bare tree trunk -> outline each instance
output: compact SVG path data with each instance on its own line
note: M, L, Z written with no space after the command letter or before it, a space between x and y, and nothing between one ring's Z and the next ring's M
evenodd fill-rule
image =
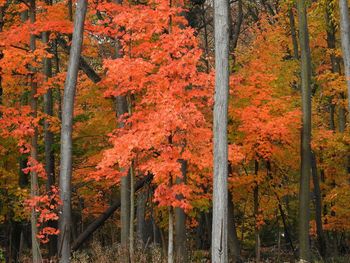
M31 225L32 247L32 257L33 263L41 262L41 258L39 242L37 236L38 232L37 221L37 215L34 208L32 208L31 215ZM31 75L31 91L30 95L32 116L35 118L37 117L37 99L35 96L37 92L37 85L34 74L35 69L32 68L33 73ZM30 153L32 161L38 161L38 130L35 126L34 133L31 143L31 151ZM39 195L39 191L38 176L36 171L31 171L31 196L32 198ZM35 23L36 17L35 11L36 7L35 0L31 0L29 3L29 15L30 23ZM35 35L31 34L30 37L30 48L31 52L34 52L36 48L36 43Z
M169 207L168 214L169 217L168 222L169 226L168 224L168 263L174 263L174 240L173 242L174 236L174 219L173 208L171 207Z
M66 263L70 262L71 246L70 242L71 236L71 187L72 165L72 127L74 107L74 100L78 75L79 63L83 39L84 24L87 8L87 0L78 0L75 16L73 36L69 59L68 68L65 85L64 92L62 116L61 141L60 177L59 185L60 187L60 196L62 203L60 218L60 251L59 255L61 263Z
M312 176L313 180L314 190L315 200L314 198L315 206L315 218L316 224L317 238L319 247L319 251L323 259L327 258L326 244L325 235L324 234L322 220L322 201L320 185L317 169L317 167L316 158L314 153L312 153Z
M147 197L147 192L145 191L143 191L138 195L137 200L137 208L136 212L137 222L137 238L140 243L141 241L143 246L147 241L146 234L145 236L146 228L145 230L146 225L145 218L145 212Z
M134 184L134 173L133 164L131 164L130 169L130 229L129 231L130 235L129 246L130 262L132 263L136 262L134 260L134 223L135 205L134 201L135 203L134 197L135 193Z
M299 59L299 51L297 37L295 22L295 20L293 12L293 8L291 6L288 10L290 26L291 33L293 46L293 55L295 59Z
M229 14L228 1L224 0L216 0L214 4L215 43L215 87L214 124L214 167L213 190L213 209L212 232L212 237L211 252L212 262L217 263L223 262L224 263L228 262L227 241L227 199L228 191L227 186L228 164L227 120L228 110L229 71L229 65L228 61L229 53Z
M242 262L240 254L240 246L239 241L237 236L237 232L235 224L234 209L234 207L232 195L230 191L228 193L228 250L230 258L232 258L234 262L238 263Z
M301 171L299 197L299 229L300 261L310 261L309 228L310 214L310 188L311 166L311 86L311 60L309 42L309 38L307 22L307 13L305 0L298 0L299 26L299 32L301 55L301 65L302 111L302 123L301 146Z
M350 24L349 12L348 1L346 0L339 0L340 21L341 37L341 42L343 55L344 67L345 75L347 84L348 98L350 98ZM348 101L348 112L350 112L350 99ZM349 117L350 119L350 115L349 113Z
M187 262L187 253L186 232L186 215L183 208L177 207L175 209L175 242L176 258L176 262L180 263L184 263ZM178 160L181 164L181 168L182 178L177 177L176 179L176 183L178 184L184 182L186 182L187 166L187 161L185 160ZM176 198L180 199L183 199L183 196L179 196Z
M259 208L259 188L258 183L259 182L255 181L255 186L253 192L254 204L254 208L255 228L255 258L257 263L259 263L261 259L260 246L260 233L258 224ZM256 178L258 176L259 164L257 160L255 160L255 174Z
M54 137L53 133L49 130L50 126L48 121L44 119L44 130L45 152L45 169L47 176L46 190L50 193L51 188L54 184L55 180L55 163L53 146L54 142ZM53 116L53 101L52 90L53 89L49 88L44 96L44 112L49 116ZM45 81L48 81L52 76L52 63L51 58L44 57L43 60L43 72L45 76ZM50 238L49 245L49 255L54 256L57 251L57 239L56 234ZM49 32L42 32L42 42L47 45L49 41ZM57 221L49 221L49 227L57 228Z

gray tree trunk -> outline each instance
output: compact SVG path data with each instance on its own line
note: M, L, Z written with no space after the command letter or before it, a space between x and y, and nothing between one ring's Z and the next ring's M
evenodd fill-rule
M135 202L134 197L135 193L134 184L134 179L135 177L133 164L131 164L130 169L130 220L129 227L130 225L129 232L130 236L129 241L129 248L130 262L133 263L135 262L134 255L134 224L135 206Z
M307 13L305 0L298 0L299 26L299 32L301 55L301 67L302 111L301 154L301 171L299 195L299 238L300 254L299 256L301 261L310 261L309 229L310 213L310 188L311 166L311 144L310 146L311 138L311 60L309 42L309 38L307 22Z
M59 257L61 263L66 263L70 262L71 246L70 242L71 236L71 187L72 165L72 127L74 107L74 100L78 75L79 63L83 39L84 24L87 8L87 0L78 0L75 16L73 36L69 59L67 75L65 83L64 92L62 115L61 142L60 176L59 184L60 188L60 197L63 203L62 204L60 218L60 253Z
M145 233L146 229L145 230L146 225L145 216L146 203L147 199L147 192L145 191L143 191L139 193L137 197L137 207L136 211L137 225L137 230L136 228L137 233L137 237L138 241L142 243L143 246L147 241Z
M168 209L168 215L169 219L168 220L168 263L174 263L174 216L173 209L174 208L170 207Z
M215 43L215 87L214 124L214 168L213 191L213 209L212 232L211 257L213 263L228 262L227 241L227 192L228 156L227 133L228 100L229 82L229 65L228 61L229 53L229 5L227 0L215 0L214 5Z
M343 54L344 68L347 85L347 94L349 99L350 97L350 23L349 12L348 1L346 0L339 0L340 21L341 37L342 52ZM350 112L350 98L348 101L348 112ZM349 117L350 119L350 115L349 113Z
M179 262L184 263L188 261L187 254L186 233L186 215L183 208L177 207L175 209L175 244L176 262L181 263ZM179 184L185 182L186 182L187 166L187 161L185 160L178 160L181 164L181 168L182 178L177 177L176 179L176 183ZM178 196L177 198L181 200L184 196Z
M32 257L33 263L41 262L40 245L37 236L38 232L37 221L37 214L34 208L32 208L31 215L31 228L32 250ZM37 117L37 99L35 96L37 92L37 84L35 80L35 72L31 76L31 91L30 95L32 116L35 118ZM38 130L35 126L34 130L34 134L31 141L31 151L30 153L32 160L38 160ZM31 196L32 198L39 195L39 189L38 176L36 171L31 171ZM29 3L29 15L30 23L35 23L36 17L36 5L35 0L31 0ZM30 49L33 53L36 48L36 42L35 35L31 34L30 37ZM35 70L34 68L30 69L34 72Z
M253 192L254 206L255 227L255 261L258 263L259 263L261 259L260 246L260 232L259 228L257 224L258 223L257 221L259 214L259 186L257 181L256 180ZM255 175L257 178L258 174L259 166L259 163L256 159L255 162Z

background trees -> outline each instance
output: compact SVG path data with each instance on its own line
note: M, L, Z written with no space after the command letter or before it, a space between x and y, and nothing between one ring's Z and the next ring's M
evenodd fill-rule
M1 250L8 261L33 259L30 222L39 229L33 237L41 242L36 258L46 258L63 254L62 261L68 262L71 250L77 251L72 258L89 257L91 261L114 262L119 258L134 262L156 262L170 254L175 262L194 262L210 257L211 239L221 235L215 226L227 220L228 258L237 261L255 258L258 262L268 258L284 260L300 258L341 257L348 254L349 210L349 137L346 78L341 45L340 19L343 11L336 1L318 1L299 5L299 12L294 1L234 1L229 3L229 28L216 26L225 31L224 49L215 47L214 28L215 14L212 3L202 1L158 1L89 2L83 31L73 30L73 23L80 10L74 1L24 2L2 1L0 12L1 78L0 133L0 227L5 235L0 238ZM212 205L214 167L213 162L213 127L219 127L224 135L226 120L228 137L222 147L228 149L228 165L218 165L228 177L228 204L221 203L224 213L218 221ZM228 60L222 69L229 74L229 95L228 114L215 126L214 117L214 65L220 66L220 56L214 53L228 52ZM71 114L65 107L64 84L69 78L69 51L75 54L76 96L69 95ZM70 199L62 198L65 175L65 160L71 160L71 188L65 190ZM70 226L66 231L56 229L59 217L68 219ZM80 32L83 37L81 54L75 50L75 34ZM304 151L300 147L300 131L303 127L306 132ZM71 142L62 135L71 123ZM61 206L71 209L71 216L57 212ZM310 210L310 226L300 210ZM224 198L226 190L224 186L216 196ZM37 183L28 174L37 175L38 186L28 190ZM126 246L122 249L116 245L122 239ZM226 251L225 242L219 242L222 251ZM303 20L308 17L308 34ZM299 202L298 194L305 197L305 202ZM304 180L299 191L300 174ZM73 118L66 123L67 113ZM83 28L82 19L76 28ZM120 191L121 181L126 186Z

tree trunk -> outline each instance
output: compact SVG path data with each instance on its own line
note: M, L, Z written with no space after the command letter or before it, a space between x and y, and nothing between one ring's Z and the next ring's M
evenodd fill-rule
M132 263L136 262L134 260L134 222L135 208L134 197L135 193L134 184L134 171L133 164L131 164L130 169L130 224L129 222L130 227L129 234L130 232L129 246L130 262Z
M34 208L32 208L31 215L31 226L32 248L32 257L33 263L41 262L40 246L37 236L38 232L37 221L37 214ZM35 96L37 92L37 85L34 73L35 69L32 68L33 73L31 75L31 91L30 95L31 105L31 109L33 118L37 118L37 99ZM34 134L31 141L31 150L30 155L33 162L38 160L38 130L36 126L34 129ZM33 198L39 195L38 175L36 171L30 171L31 179L31 197ZM35 0L31 0L29 3L29 18L31 24L35 23L36 17L35 11L36 7ZM31 34L30 37L30 49L32 53L36 50L35 35ZM31 166L35 164L32 162Z
M257 180L255 182L255 186L253 191L254 203L254 208L255 228L255 258L257 263L259 263L261 259L260 250L260 233L258 224L259 208L259 186ZM257 177L258 176L259 164L257 160L255 160L255 177Z
M342 52L343 54L344 68L347 85L347 94L349 99L350 97L350 23L349 12L348 1L346 0L339 0L340 21L341 37ZM350 112L350 98L348 101L348 112ZM350 119L350 115L349 113L349 117Z
M169 209L168 216L169 216L168 223L169 224L168 227L168 263L174 263L174 241L173 243L174 235L174 219L173 208L171 207L167 208Z
M235 224L234 209L234 207L232 195L230 191L228 193L228 249L229 255L233 260L233 262L238 263L242 262L240 254L240 247Z
M54 137L53 133L49 130L50 126L48 121L44 119L44 130L45 152L45 169L47 177L46 189L48 193L51 191L51 187L54 185L55 179L55 163L53 146L54 142ZM53 116L53 101L52 90L50 87L47 92L44 96L44 112L49 116ZM51 58L44 57L43 60L43 72L45 76L45 81L48 81L52 76L52 63ZM49 255L54 256L57 252L57 236L53 235L50 239L48 246L49 248ZM49 41L49 32L42 32L42 42L47 45ZM48 224L49 227L57 228L57 221L55 220L53 221L49 221Z
M72 251L78 250L85 241L106 221L121 205L121 201L122 200L118 199L97 218L82 232L74 242L72 246ZM136 192L140 189L146 184L152 181L153 177L153 175L149 174L144 178L136 183L134 187Z
M311 138L311 60L309 42L309 38L307 22L307 12L305 0L298 0L299 26L299 32L301 55L301 67L302 111L302 123L301 146L301 171L299 197L299 229L300 259L302 261L310 262L309 228L310 214L310 188L311 166L311 144L310 146Z
M130 233L130 170L126 176L122 177L121 182L121 219L120 217L121 223L121 245L126 252L128 249ZM128 105L127 100L125 96L117 96L116 99L117 114L117 118L118 118L128 112ZM121 128L124 126L124 122L118 120L118 127ZM122 170L124 169L126 168L122 168Z
M324 234L322 220L322 201L320 185L317 169L317 167L316 158L314 153L312 153L312 175L314 188L314 192L315 200L314 198L315 206L315 217L317 234L317 238L319 247L319 251L323 259L327 258L326 244L325 235Z
M293 55L295 59L299 59L299 51L297 37L295 22L295 20L293 12L293 8L291 6L288 10L290 26L291 33L293 46Z
M142 246L145 245L148 240L147 240L149 237L146 238L146 233L145 235L146 230L146 226L145 213L147 198L147 193L146 191L142 191L137 197L137 208L136 212L137 224L137 240L142 243Z
M176 262L180 263L184 263L187 262L187 254L186 233L186 215L183 208L177 207L175 209L175 240L176 258ZM187 161L185 160L178 160L181 164L181 168L182 178L177 177L176 180L176 184L180 184L181 183L186 182L187 166ZM184 196L178 196L177 198L181 200Z
M60 251L59 255L61 263L66 263L70 262L71 246L70 242L71 236L71 187L72 165L72 127L74 107L74 100L78 75L79 63L83 39L84 23L87 7L87 0L78 0L78 2L75 16L73 36L69 59L68 68L64 90L62 118L61 139L60 179L59 183L60 189L60 196L62 203L60 218Z
M211 257L213 263L228 262L227 241L227 197L228 153L227 130L228 101L229 81L229 65L228 61L229 55L229 24L228 1L224 0L216 0L214 4L215 44L215 98L214 113L213 117L214 121L213 129L214 137L214 167L213 190L213 209L212 232Z

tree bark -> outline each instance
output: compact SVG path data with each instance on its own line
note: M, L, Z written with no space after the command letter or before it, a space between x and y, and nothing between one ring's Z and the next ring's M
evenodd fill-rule
M347 86L347 94L349 99L350 97L350 23L349 12L348 1L346 0L339 0L340 21L341 37L342 52L343 54L344 68ZM350 112L350 98L348 101L348 112ZM349 113L349 117L350 119L350 115Z
M168 218L169 216L168 223L168 263L174 263L174 225L174 216L173 209L174 208L170 207L168 209Z
M54 185L55 179L55 163L53 146L54 142L54 137L53 133L49 130L50 126L49 122L45 118L44 123L44 130L45 152L45 169L47 177L46 189L48 193L51 191L51 187ZM49 116L53 116L53 101L52 90L53 89L49 88L44 96L44 112ZM45 81L48 81L52 76L52 63L51 58L44 57L43 60L43 72L45 76ZM54 234L50 239L48 246L49 246L49 255L54 256L57 252L57 238ZM47 45L49 41L49 32L42 32L42 42ZM48 224L49 227L57 228L57 220L53 221L49 221Z
M62 203L60 218L60 253L59 257L61 263L66 263L70 262L71 246L70 242L71 236L71 187L72 165L72 127L74 107L74 100L78 75L79 63L83 40L84 23L87 9L87 0L78 0L76 12L75 16L73 36L69 59L67 75L64 90L62 117L61 140L60 179L59 185L60 187L60 196Z
M228 249L229 255L233 260L233 262L238 263L242 262L242 260L240 254L240 246L239 241L237 236L237 232L235 224L234 211L234 207L232 195L230 191L228 193Z
M34 207L32 208L31 215L31 228L32 250L32 257L33 263L37 263L41 261L40 246L37 236L38 232L37 221L37 214ZM35 97L37 92L37 84L35 80L35 70L36 69L32 68L31 81L31 93L30 91L31 109L33 118L37 118L37 98ZM34 129L34 134L31 141L31 150L30 154L32 161L38 161L38 130L36 126ZM39 195L39 190L38 175L36 171L30 171L31 179L31 197L33 198ZM31 0L29 3L29 18L31 24L35 23L36 17L36 5L35 0ZM36 42L35 35L30 34L30 48L31 52L34 52L36 48ZM31 165L35 165L32 162Z
M213 117L214 121L214 167L213 190L213 209L212 232L211 257L213 263L228 262L227 241L227 199L228 194L227 186L228 164L228 152L227 129L228 103L229 79L229 65L228 61L229 55L229 14L228 1L224 0L214 0L215 52L215 96L214 113Z
M129 242L129 248L130 262L133 263L135 262L134 255L134 223L135 207L135 203L134 197L135 193L134 184L134 175L135 177L134 171L133 164L131 164L130 169L130 220L129 227L130 225L129 231L130 235Z
M184 209L180 208L181 207L176 207L175 210L175 242L176 258L176 262L180 263L184 263L188 261L187 256L186 232L186 215ZM181 183L186 182L187 166L187 161L185 160L178 160L181 164L181 168L182 178L177 177L176 180L176 184L180 184ZM177 198L181 200L184 196L178 196Z
M314 153L312 153L312 175L314 188L314 192L315 200L314 198L315 206L315 218L316 224L317 238L319 247L319 251L323 259L327 258L326 244L325 235L324 234L322 220L322 199L320 185L317 169L317 167L316 158Z
M295 22L294 13L293 14L293 9L291 6L288 10L289 19L290 25L291 34L293 46L293 55L295 59L299 59L299 51L297 37Z
M301 171L299 195L299 236L300 254L299 256L301 261L310 261L309 229L310 213L310 188L311 166L311 86L311 60L309 42L309 38L307 22L307 12L305 0L298 0L299 26L299 32L301 55L301 67L302 111L301 154Z
M259 208L259 187L258 182L259 181L255 180L255 186L253 191L254 207L255 228L255 259L257 263L259 263L261 259L260 250L260 233L258 224ZM257 160L255 160L255 177L257 177L258 176L259 164Z

